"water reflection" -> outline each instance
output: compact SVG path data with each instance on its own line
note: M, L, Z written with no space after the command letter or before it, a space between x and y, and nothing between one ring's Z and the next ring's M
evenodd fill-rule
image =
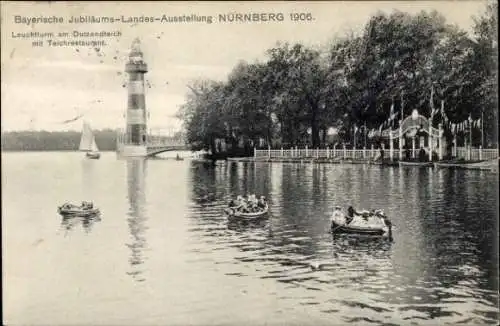
M84 230L87 234L91 232L92 229L94 224L101 221L101 217L98 215L92 215L90 216L83 217L75 216L62 216L61 221L61 229L65 230L67 232L72 230L79 224L81 225Z
M130 207L127 220L131 236L130 243L126 244L130 251L130 255L129 262L132 270L128 274L132 276L135 280L140 282L144 281L143 270L144 257L143 252L147 245L145 236L145 232L147 228L146 223L146 199L145 190L146 192L145 182L147 167L147 160L141 159L131 159L126 161L127 169L127 178L128 198Z
M256 228L260 228L264 227L268 225L268 221L269 220L261 218L263 219L259 219L251 221L247 221L235 219L229 219L227 222L227 226L229 230L240 232L247 232Z
M95 164L99 161L86 159L82 159L81 163L82 167L82 179L81 181L83 198L90 201L93 196L94 192L94 187L96 183L95 170Z

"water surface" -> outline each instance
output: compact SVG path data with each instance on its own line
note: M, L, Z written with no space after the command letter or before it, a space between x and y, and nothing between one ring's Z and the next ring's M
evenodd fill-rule
M133 161L117 160L114 153L104 153L100 160L85 160L80 153L2 153L3 306L4 322L9 325L30 324L70 325L239 325L287 324L294 325L474 325L497 324L498 313L497 246L498 176L489 172L422 168L398 168L363 165L328 165L261 163L223 163L213 169L188 161L163 160ZM394 243L383 239L332 235L328 233L328 219L334 205L350 205L360 208L383 208L394 223ZM254 223L229 223L221 211L229 197L248 193L265 194L270 204L270 219ZM91 199L103 212L100 219L62 219L56 212L57 206L66 201L78 202ZM311 262L321 262L325 268L315 270L310 267Z

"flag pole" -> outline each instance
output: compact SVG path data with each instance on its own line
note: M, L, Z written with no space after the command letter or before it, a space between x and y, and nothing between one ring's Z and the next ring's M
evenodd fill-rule
M356 124L353 129L353 149L357 148L356 147Z
M469 124L468 122L469 128L469 145L472 150L472 119L470 114L468 120Z
M401 115L400 120L403 121L404 117L404 89L401 93Z
M364 127L364 146L366 149L367 137L367 131L366 126L366 122L365 120Z
M481 115L481 122L480 120L481 126L481 147L484 148L484 131L483 126L484 122L483 113L484 115L484 110L482 110Z

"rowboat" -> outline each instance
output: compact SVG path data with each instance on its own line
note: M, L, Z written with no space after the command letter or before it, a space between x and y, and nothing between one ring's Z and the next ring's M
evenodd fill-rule
M434 163L434 167L439 168L446 167L446 168L469 169L481 170L494 171L498 169L498 159L495 159L491 160L486 160L478 162L473 163L463 162L436 162Z
M337 207L331 217L331 229L332 233L343 233L367 235L380 235L391 234L392 230L391 222L383 215L373 215L366 211L360 215L355 215L353 219L350 223L346 223L346 216L339 207Z
M84 217L96 215L100 214L100 210L97 208L92 207L88 205L85 205L79 206L72 204L66 203L61 206L58 207L58 212L60 215L67 216L77 216Z
M406 166L423 167L430 167L434 166L434 163L432 162L425 162L407 161L399 161L399 166Z
M267 203L266 206L261 210L257 212L245 213L237 210L233 208L227 208L223 211L228 215L229 218L236 218L244 220L256 220L262 218L268 214L268 210L269 210Z
M86 152L86 157L89 159L99 159L100 157L100 153L96 152L88 152L87 154Z

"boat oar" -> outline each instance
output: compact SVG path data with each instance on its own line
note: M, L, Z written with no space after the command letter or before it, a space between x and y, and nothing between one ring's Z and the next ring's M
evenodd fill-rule
M332 228L330 225L330 232L333 233L338 229L343 226L341 225L336 226L335 228Z

